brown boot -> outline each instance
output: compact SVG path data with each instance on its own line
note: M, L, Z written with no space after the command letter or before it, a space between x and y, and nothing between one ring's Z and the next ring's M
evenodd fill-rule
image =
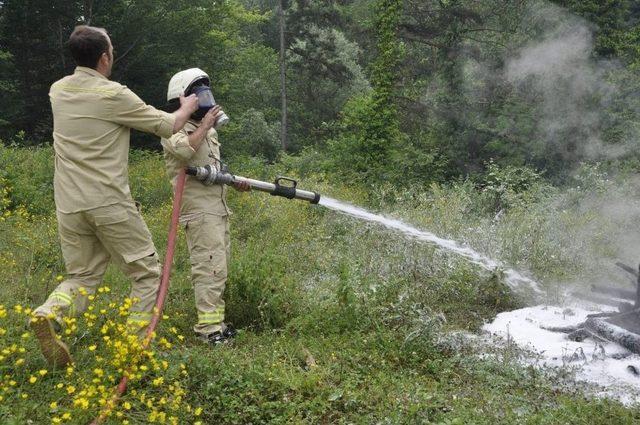
M64 342L57 337L52 320L41 316L33 318L30 322L30 326L39 342L41 350L48 363L55 367L61 368L73 362L71 355L67 346Z

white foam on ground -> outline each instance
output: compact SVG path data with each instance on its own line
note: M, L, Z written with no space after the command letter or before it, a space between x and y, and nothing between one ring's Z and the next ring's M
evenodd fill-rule
M603 310L606 308L588 309L575 306L563 307L541 305L498 314L494 321L484 326L483 330L502 338L536 354L535 358L529 358L524 361L539 367L565 367L575 371L575 380L597 385L594 395L616 399L627 405L640 404L640 376L636 376L626 368L631 364L640 370L640 356L634 354L617 344L608 342L600 344L589 338L581 342L570 341L565 333L549 331L542 328L576 326L586 320L586 316ZM626 354L630 356L617 360L611 356Z

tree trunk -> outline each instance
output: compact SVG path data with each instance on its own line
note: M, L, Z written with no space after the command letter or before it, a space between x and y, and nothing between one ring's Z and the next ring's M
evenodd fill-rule
M640 354L640 336L634 333L615 325L609 323L603 319L595 318L590 318L584 323L585 328L606 339L620 345L637 354Z
M285 26L283 0L280 0L278 9L280 36L280 50L279 54L280 70L281 96L281 144L283 151L287 152L287 108L286 85L286 74L285 51L285 36L284 38Z
M85 0L84 3L84 21L86 25L91 25L93 12L93 0Z
M66 71L65 48L64 42L64 38L61 20L59 14L57 18L58 40L58 45L59 53L63 75Z

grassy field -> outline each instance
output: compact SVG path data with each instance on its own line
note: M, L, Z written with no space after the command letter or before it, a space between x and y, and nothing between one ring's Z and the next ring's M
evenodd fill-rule
M640 410L611 401L590 399L563 384L566 377L517 365L517 353L508 348L481 359L472 347L451 337L453 331L475 331L498 312L524 305L527 300L508 291L498 271L490 274L424 244L305 203L270 197L261 193L231 194L233 258L226 295L228 318L241 331L233 345L211 348L197 341L191 330L196 318L187 252L183 236L179 239L166 313L153 349L141 353L136 342L121 331L129 282L116 268L110 268L86 315L69 320L64 333L76 360L73 369L49 370L25 324L31 309L40 304L65 273L57 240L51 181L52 167L51 150L0 147L0 375L0 424L88 423L104 407L124 365L135 362L129 391L111 412L107 423L218 423L241 424L328 423L547 424L628 424L640 422ZM458 239L488 254L529 271L556 294L555 282L576 281L603 268L594 258L616 256L615 230L621 223L585 208L587 196L597 184L603 194L621 186L586 168L579 187L561 193L541 180L521 191L507 186L461 182L446 186L397 189L382 187L374 191L342 186L321 175L305 175L303 187L392 214L439 235ZM171 195L160 156L136 152L130 170L133 196L143 204L143 213L161 253L165 251ZM280 172L295 173L295 160L289 159L274 167L248 160L234 165L239 174L268 180Z

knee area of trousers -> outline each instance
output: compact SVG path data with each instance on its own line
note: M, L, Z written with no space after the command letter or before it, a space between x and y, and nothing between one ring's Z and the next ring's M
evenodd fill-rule
M227 274L226 258L225 257L214 252L202 252L204 253L192 254L191 261L192 272L196 280L207 280L211 279L216 280L226 280Z
M131 278L135 280L152 279L161 277L161 267L158 256L155 253L144 257L127 264L128 273Z

